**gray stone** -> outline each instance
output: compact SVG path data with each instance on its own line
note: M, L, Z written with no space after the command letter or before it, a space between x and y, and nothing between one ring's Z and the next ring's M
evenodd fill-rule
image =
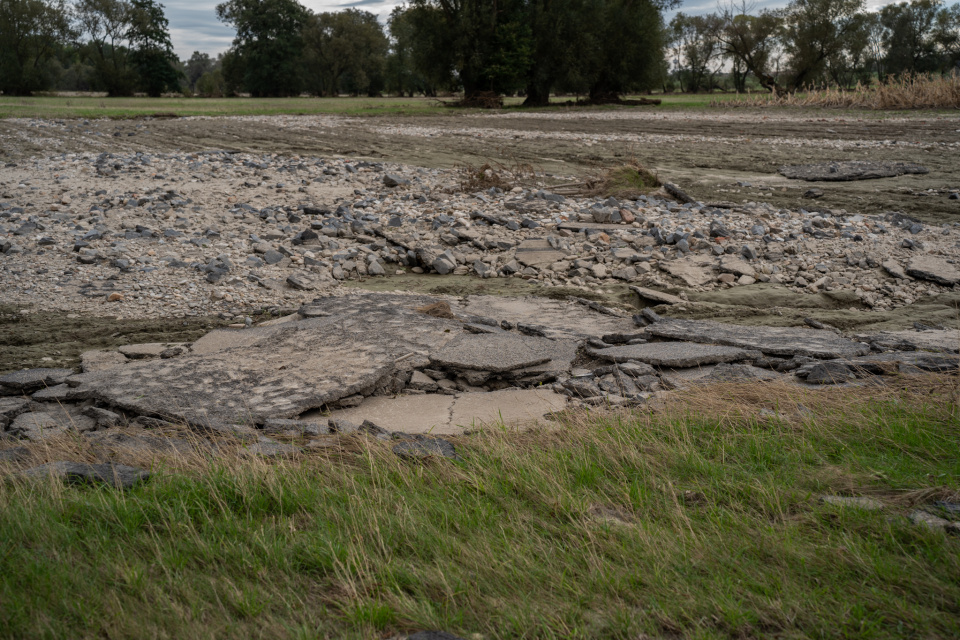
M308 421L289 419L272 418L267 420L261 429L266 433L300 436L317 436L328 431L326 428L322 428L319 423L312 421Z
M437 384L435 380L420 371L414 371L408 384L408 387L412 389L428 392L432 392L437 390Z
M358 435L359 434L371 436L381 440L390 440L392 437L392 433L369 420L363 420L357 430Z
M894 278L907 280L908 277L903 268L896 260L888 259L883 261L881 265L886 272Z
M389 188L394 188L401 185L406 185L410 184L410 180L407 179L395 174L385 174L383 178L383 184Z
M882 510L884 507L883 503L873 498L865 497L855 497L828 495L824 495L819 498L820 503L847 508L855 508L865 510Z
M635 286L628 287L639 296L642 300L646 300L656 302L660 304L679 304L685 302L682 298L647 288Z
M271 249L263 253L263 259L266 264L271 265L277 264L283 261L284 257L283 255L277 251Z
M741 258L733 255L728 255L721 258L719 264L720 272L731 273L738 276L748 276L752 278L756 276L756 270Z
M443 347L429 355L431 363L436 366L458 369L465 369L495 372L511 371L548 362L550 357L531 348L523 337L509 334L469 334L458 336Z
M39 479L48 478L55 478L67 483L75 484L82 483L101 483L111 485L119 489L129 489L149 479L151 474L146 471L125 465L109 463L97 464L89 464L66 461L58 461L31 468L21 473L25 476Z
M262 438L256 442L246 445L240 452L241 457L252 458L264 458L269 459L293 457L301 453L301 449L295 446L270 440L269 438Z
M654 366L677 367L695 367L701 365L753 359L761 356L758 352L735 347L703 344L688 342L661 342L635 345L616 346L603 349L588 348L588 352L595 357L614 362L627 362L634 361L643 362Z
M111 428L117 426L122 422L123 418L118 414L109 410L93 406L82 409L82 414L95 420L97 428L102 429Z
M39 441L62 434L71 426L62 422L48 413L39 411L31 411L17 416L8 427L11 434L17 437L32 441Z
M566 258L567 254L554 248L547 239L526 239L517 247L515 257L517 261L525 266L541 267L546 267Z
M131 453L151 455L155 454L180 456L193 454L195 450L193 445L185 439L172 437L147 435L137 432L130 432L126 430L89 431L85 436L99 455L110 457L117 455L127 455Z
M345 419L337 419L331 418L328 423L330 432L341 435L350 435L358 432L359 426Z
M908 174L928 174L928 169L915 163L899 162L874 162L850 161L848 162L834 162L818 164L783 166L778 169L779 173L788 178L809 181L848 181L874 179L893 177Z
M74 374L73 369L57 368L36 368L21 370L0 376L0 388L5 387L11 391L28 393L42 388L62 384L70 376Z
M908 515L911 522L916 525L925 527L935 531L941 531L955 535L960 533L960 522L950 521L922 510L915 510Z
M292 274L287 277L286 282L289 286L299 290L311 290L315 289L315 285L312 279L302 274Z
M76 375L76 394L143 415L161 416L199 428L260 423L270 418L293 418L310 409L318 408L355 394L372 392L382 380L393 376L398 358L423 357L445 345L461 329L458 321L418 314L416 309L437 301L429 297L386 294L364 294L318 299L310 305L331 315L242 330L217 330L194 343L193 351L174 360L140 360L119 368Z
M704 383L733 382L754 382L772 380L778 378L777 374L761 368L749 365L720 363L704 377L698 379L697 382Z
M19 446L10 449L0 450L0 464L7 463L17 463L26 461L32 457L32 451L27 447Z
M850 381L856 378L856 376L850 367L842 362L833 361L814 364L807 372L805 379L808 383L815 384L838 384Z
M124 365L129 361L124 355L116 351L93 350L81 353L81 368L83 372L99 371Z
M13 419L33 406L33 402L29 399L21 397L0 397L0 430L5 429Z
M31 397L35 400L42 401L65 401L69 398L71 386L70 388L66 383L44 388L33 393Z
M905 270L907 275L917 278L931 281L944 286L952 286L960 282L960 270L943 259L928 255L921 255L911 258Z
M453 459L459 459L453 444L447 440L441 438L426 436L418 434L402 441L395 445L392 450L395 454L404 459L420 461L432 457L441 457Z
M768 355L789 357L798 355L824 359L862 356L870 352L870 346L840 337L831 331L801 328L764 327L735 325L701 320L665 320L646 327L647 333L665 338L731 346L758 350Z
M889 331L872 334L859 334L855 337L861 341L870 343L875 349L883 351L891 350L904 351L925 351L955 353L960 349L960 334L955 330L935 330L911 331Z
M679 279L689 286L693 287L706 285L713 280L713 273L710 264L705 262L702 257L689 257L687 258L659 263L661 268L672 276Z
M464 640L463 638L444 631L437 631L430 630L426 631L420 631L406 637L406 640Z

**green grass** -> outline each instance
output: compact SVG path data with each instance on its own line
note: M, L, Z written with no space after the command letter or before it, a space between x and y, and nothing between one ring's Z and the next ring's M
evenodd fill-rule
M72 96L0 97L0 118L22 117L53 118L128 118L172 113L181 116L222 116L302 114L306 115L333 114L354 116L375 115L418 115L454 112L435 98L377 98L355 97L319 98L152 98L145 97L115 98L79 95ZM708 107L712 100L732 97L725 94L703 95L663 95L664 104L660 107L637 107L643 109ZM506 98L505 105L509 108L519 108L523 98ZM559 103L570 98L554 98ZM593 107L601 109L621 107Z
M417 629L440 629L487 638L946 638L960 635L960 540L912 526L903 516L913 504L960 490L960 429L945 398L850 396L713 387L710 392L676 400L671 413L601 418L575 416L559 431L542 433L491 431L457 440L462 462L403 463L382 443L353 441L336 454L280 464L226 462L160 467L151 481L125 494L103 489L6 481L0 488L0 637L304 638L380 638ZM883 513L847 510L817 504L820 493L873 494L889 505ZM758 420L756 410L763 405L783 411L784 419Z

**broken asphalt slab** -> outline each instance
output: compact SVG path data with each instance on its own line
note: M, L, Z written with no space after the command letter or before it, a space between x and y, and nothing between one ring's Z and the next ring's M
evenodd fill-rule
M777 170L780 174L788 178L809 181L849 181L875 179L895 177L907 174L925 174L929 172L927 168L914 163L904 162L871 162L851 161L849 162L836 162L817 164L796 165L782 166Z
M587 350L591 355L604 360L620 363L625 362L641 362L660 367L684 368L710 364L725 363L755 359L761 356L760 352L736 347L686 342L659 342L654 343L618 346Z

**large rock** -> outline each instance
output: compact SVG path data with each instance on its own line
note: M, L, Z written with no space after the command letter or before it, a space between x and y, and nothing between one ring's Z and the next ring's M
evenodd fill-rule
M960 350L960 333L956 330L932 330L916 331L911 330L907 331L887 331L874 334L861 334L856 336L857 340L870 343L876 350L893 351L924 351L956 353Z
M616 362L640 361L654 366L675 367L680 368L719 363L725 363L751 359L760 357L760 352L734 347L704 344L689 342L660 342L644 344L618 346L600 349L590 349L590 354L601 359Z
M809 181L851 181L894 177L907 174L928 174L928 169L915 163L899 162L873 162L851 161L800 165L783 166L778 169L779 173L788 178Z
M172 360L140 360L121 367L77 375L71 380L76 398L93 398L136 413L157 416L197 426L225 428L235 424L263 423L269 418L289 418L355 394L372 392L378 385L392 378L395 371L438 349L461 331L459 322L416 313L415 309L436 301L428 297L385 294L368 294L320 299L310 305L328 311L330 315L251 330L219 330L194 343L193 352Z
M73 370L61 368L37 368L17 371L0 376L0 389L5 389L12 392L19 392L28 393L49 386L54 386L63 383L67 377L73 375Z
M721 258L719 264L719 271L726 273L731 273L738 276L747 276L752 278L756 276L756 272L754 268L740 257L732 255L728 255Z
M767 355L790 357L798 355L823 359L855 357L865 355L870 352L870 346L840 337L831 331L795 328L744 326L697 320L664 320L645 328L648 334L672 339L731 346L758 350Z
M563 260L567 254L552 247L546 239L530 239L524 241L517 247L515 257L517 261L526 266L539 267L544 267Z
M713 273L710 261L700 257L691 257L687 258L663 262L659 263L661 269L684 282L688 286L695 287L707 284L713 280Z
M0 430L5 429L15 417L28 410L33 404L30 399L21 397L0 397Z
M59 420L48 413L40 411L33 411L17 415L9 426L10 433L16 437L32 441L39 441L62 434L68 429L70 425Z
M548 354L530 348L523 336L511 334L468 334L459 336L429 355L431 363L436 366L458 369L495 372L495 373L512 371L548 362L551 358Z
M119 489L128 489L149 479L150 473L146 471L125 465L108 463L100 464L88 464L65 461L59 461L31 468L23 472L24 476L35 478L56 478L67 483L101 483L111 485Z
M952 286L960 282L960 270L943 259L928 255L918 255L910 260L905 270L906 274L913 277L931 281L946 286Z

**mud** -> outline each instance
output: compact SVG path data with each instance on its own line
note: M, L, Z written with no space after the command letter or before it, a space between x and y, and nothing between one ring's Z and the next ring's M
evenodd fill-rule
M478 164L491 160L510 166L529 165L556 175L581 177L624 160L636 160L656 170L661 177L682 185L692 197L707 201L763 201L784 207L826 207L871 214L898 209L928 222L956 221L960 215L960 200L948 200L948 190L960 188L960 118L953 115L909 114L852 114L826 110L740 111L731 113L720 110L674 111L629 108L559 112L508 112L500 114L451 114L424 116L378 116L362 118L329 116L262 116L135 121L46 121L26 128L22 120L0 120L0 159L13 162L38 154L99 150L190 150L231 149L282 154L337 155L383 159L421 166L445 168L467 163ZM814 201L801 197L810 184L778 176L777 167L787 164L864 160L918 162L931 170L929 174L841 184L818 184L825 196Z

